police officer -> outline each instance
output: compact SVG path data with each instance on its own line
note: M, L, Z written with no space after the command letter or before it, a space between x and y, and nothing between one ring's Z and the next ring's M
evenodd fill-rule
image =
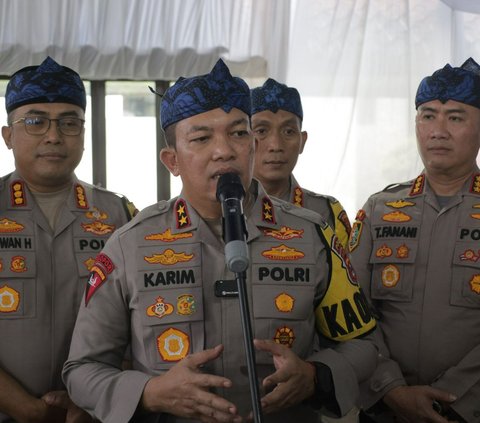
M292 173L299 156L303 152L308 135L306 131L302 131L303 112L300 95L295 88L286 86L270 78L261 86L251 90L252 114L252 130L257 141L255 155L254 177L262 183L268 194L320 213L334 230L343 245L347 247L350 230L350 222L346 213L339 201L330 196L317 194L301 187L296 180Z
M180 196L148 207L113 235L94 264L85 300L80 310L68 359L64 368L64 380L73 399L103 422L150 421L177 422L241 422L251 411L249 387L235 279L226 266L221 224L221 207L216 198L217 179L224 173L237 173L248 193L244 201L251 264L246 273L257 353L257 366L262 389L262 406L268 422L316 422L319 418L313 407L327 406L340 414L350 410L358 392L358 382L368 377L376 364L377 350L369 341L355 339L375 329L375 322L355 281L347 254L333 232L316 213L270 198L256 181L252 183L254 142L250 127L250 90L243 80L233 77L221 59L209 74L179 80L164 94L161 105L161 118L168 146L161 151L161 160L173 175L182 177L183 187ZM339 343L336 347L314 351L316 333ZM132 370L122 371L120 365L127 344L132 348Z
M49 57L40 65L21 69L11 77L6 92L7 126L2 127L2 134L8 149L12 150L15 160L15 171L0 180L0 422L70 422L91 421L90 416L73 405L67 394L61 378L61 369L66 358L76 316L87 278L96 256L114 230L127 223L132 214L125 199L115 194L80 181L74 176L74 170L82 158L84 146L84 124L86 101L84 85L76 72L57 63Z
M377 402L369 411L374 421L396 421L444 423L450 421L480 423L480 227L480 173L476 160L480 144L480 66L471 58L460 67L446 66L421 81L416 96L416 130L418 149L425 168L415 180L390 186L369 198L363 209L358 212L350 237L350 249L359 280L381 315L380 325L391 359L383 360L365 392L365 407Z

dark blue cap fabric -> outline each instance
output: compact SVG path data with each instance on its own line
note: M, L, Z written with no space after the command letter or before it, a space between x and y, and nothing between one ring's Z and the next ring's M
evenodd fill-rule
M452 100L467 104L480 109L480 67L471 57L460 67L452 67L448 64L428 77L424 78L421 82L416 93L415 104L417 109L422 104L434 100L438 100L443 103Z
M232 108L237 108L250 116L250 91L248 86L245 81L237 77L232 77L228 68L220 58L209 74L186 78L180 77L172 87L168 88L162 98L161 105L161 125L164 130L169 126L181 120L218 108L220 108L226 112L230 112Z
M86 94L84 85L78 73L67 67L60 65L49 56L40 65L25 67L13 74L6 88L5 100L7 113L23 105L37 103L67 103L76 105L85 110L86 106Z
M275 113L280 109L293 113L303 120L303 111L299 92L294 88L289 87L285 84L279 83L273 79L269 78L261 87L254 88L251 92L252 104L252 115L267 110L271 111Z

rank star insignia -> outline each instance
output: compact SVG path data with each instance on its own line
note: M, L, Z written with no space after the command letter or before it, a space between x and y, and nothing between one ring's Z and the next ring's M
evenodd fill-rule
M284 326L282 327L277 329L277 330L273 339L276 343L284 345L290 348L291 348L295 339L295 337L294 333L292 329L287 327L288 326Z
M13 207L26 206L25 190L23 181L17 180L19 181L13 181L11 185L11 203Z
M480 174L475 174L472 178L472 182L470 190L473 193L480 193Z
M382 220L390 222L407 222L411 220L411 216L410 216L405 213L401 211L393 211L382 216Z
M477 294L480 295L480 274L475 274L477 275L473 275L473 276L469 283L472 291Z
M276 218L275 220L273 205L271 201L268 197L263 198L262 207L262 220L269 223L274 224L276 223Z
M386 202L385 205L386 205L393 208L401 208L414 206L415 204L414 202L408 201L402 199L400 200L393 201L389 202Z
M194 296L190 294L186 294L179 296L177 299L177 314L182 315L187 315L185 316L192 315L196 310L196 308Z
M298 250L289 247L284 244L278 246L262 252L262 256L263 256L271 260L283 260L281 261L297 260L302 258L306 255L304 253Z
M425 175L421 174L415 180L413 184L409 196L414 196L422 194L423 192L425 180Z
M179 229L187 227L191 224L188 212L186 202L182 199L178 199L175 205L176 223L177 221L177 229Z
M75 193L75 197L77 208L86 209L88 209L88 204L85 190L83 186L79 184L76 184L74 188Z
M293 204L300 207L303 207L303 199L304 195L302 190L299 186L294 189Z
M151 264L173 265L182 262L186 262L191 261L195 254L187 254L184 252L178 253L171 249L166 249L160 254L154 254L149 257L145 256L144 260Z
M157 337L157 348L162 359L167 362L176 362L186 357L190 348L190 340L188 335L177 329L169 328Z
M293 297L286 293L282 293L275 297L275 305L278 311L286 313L291 312L293 309L295 300Z
M377 258L382 258L390 257L392 254L392 249L385 244L382 245L382 246L378 248L375 254Z
M382 278L382 282L385 287L390 288L396 286L400 278L400 274L399 269L394 265L390 264L386 266L383 268L381 276Z
M280 230L268 229L264 229L263 232L265 236L270 236L276 239L283 240L288 240L294 238L302 238L303 236L304 230L297 230L286 226L282 226Z
M170 227L169 229L168 229L162 233L154 234L152 234L145 236L145 240L156 240L164 242L172 242L181 239L191 238L194 234L192 232L188 232L177 234L172 234Z
M15 221L7 219L8 218L2 218L4 219L0 219L0 233L13 233L22 231L24 228L24 226L20 224Z
M17 311L20 303L20 294L16 290L12 288L7 285L3 285L5 286L0 287L0 313L9 313Z
M174 309L173 305L165 302L163 297L160 296L156 298L156 302L148 307L147 308L146 313L148 316L160 318L172 314Z

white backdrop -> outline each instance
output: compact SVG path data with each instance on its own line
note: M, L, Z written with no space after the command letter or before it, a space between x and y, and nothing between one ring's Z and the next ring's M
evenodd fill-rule
M420 79L448 63L458 67L470 56L480 61L480 2L476 0L37 0L0 0L0 75L7 75L23 66L40 63L48 53L63 64L78 70L86 79L167 79L207 72L219 56L226 59L235 75L252 78L259 84L269 76L298 88L304 103L304 128L310 133L306 148L294 173L304 186L315 191L335 195L344 203L351 218L369 195L390 183L415 177L422 167L416 152L414 130L414 95ZM12 165L10 153L0 147L0 173L6 173ZM141 207L156 200L137 191L126 194ZM130 170L135 181L135 165ZM179 185L174 183L173 194Z

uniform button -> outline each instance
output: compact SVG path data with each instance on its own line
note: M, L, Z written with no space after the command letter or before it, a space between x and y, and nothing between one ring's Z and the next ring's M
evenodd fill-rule
M292 205L289 203L284 203L286 204L282 204L282 208L286 210L287 210L291 209Z
M163 202L158 204L158 209L161 211L166 209L167 205Z

